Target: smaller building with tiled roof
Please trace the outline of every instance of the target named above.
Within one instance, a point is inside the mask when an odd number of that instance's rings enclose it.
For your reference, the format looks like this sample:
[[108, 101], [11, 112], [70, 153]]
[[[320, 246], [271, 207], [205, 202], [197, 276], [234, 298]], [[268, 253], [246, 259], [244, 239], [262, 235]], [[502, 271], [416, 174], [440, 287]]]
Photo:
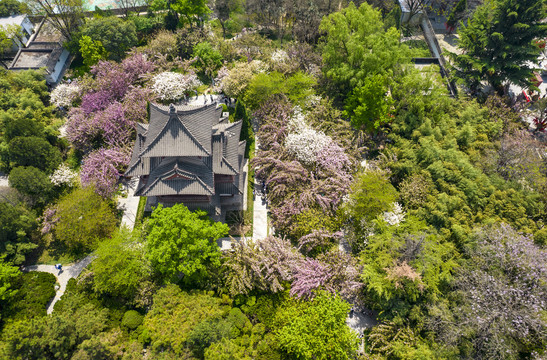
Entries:
[[239, 141], [242, 121], [230, 123], [227, 116], [221, 116], [222, 108], [213, 104], [201, 106], [177, 105], [166, 106], [150, 103], [149, 124], [137, 124], [137, 135], [130, 164], [124, 175], [130, 177], [139, 177], [139, 184], [134, 195], [147, 197], [147, 208], [160, 204], [171, 206], [177, 203], [184, 203], [190, 210], [201, 209], [206, 211], [216, 220], [223, 220], [226, 210], [242, 210], [244, 202], [244, 189], [245, 183], [244, 160], [245, 141]]

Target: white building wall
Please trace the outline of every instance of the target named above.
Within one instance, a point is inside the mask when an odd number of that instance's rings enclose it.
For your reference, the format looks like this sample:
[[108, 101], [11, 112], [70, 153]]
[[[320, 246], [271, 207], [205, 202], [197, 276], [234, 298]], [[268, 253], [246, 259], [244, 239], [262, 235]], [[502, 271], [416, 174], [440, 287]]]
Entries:
[[64, 49], [56, 64], [54, 68], [54, 70], [49, 76], [49, 81], [55, 84], [58, 80], [62, 70], [66, 63], [69, 56], [69, 54], [68, 50]]

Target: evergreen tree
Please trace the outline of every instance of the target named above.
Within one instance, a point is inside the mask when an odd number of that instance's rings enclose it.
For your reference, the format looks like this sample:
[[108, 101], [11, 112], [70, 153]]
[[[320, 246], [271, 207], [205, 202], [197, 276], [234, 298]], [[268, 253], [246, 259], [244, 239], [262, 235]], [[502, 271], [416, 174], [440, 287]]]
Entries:
[[455, 75], [463, 80], [473, 93], [479, 89], [482, 82], [486, 82], [500, 92], [507, 83], [513, 83], [528, 88], [533, 74], [533, 64], [538, 62], [539, 49], [533, 40], [545, 38], [547, 34], [547, 25], [540, 21], [545, 18], [545, 0], [487, 0], [484, 4], [478, 7], [466, 26], [460, 32], [459, 46], [463, 51], [462, 55], [451, 54], [454, 61]]
[[238, 101], [235, 108], [234, 116], [234, 120], [237, 121], [242, 120], [242, 126], [240, 134], [240, 141], [246, 140], [245, 154], [245, 158], [249, 158], [249, 154], [251, 142], [254, 142], [253, 130], [251, 124], [250, 119], [248, 115], [245, 107], [242, 102], [243, 101]]

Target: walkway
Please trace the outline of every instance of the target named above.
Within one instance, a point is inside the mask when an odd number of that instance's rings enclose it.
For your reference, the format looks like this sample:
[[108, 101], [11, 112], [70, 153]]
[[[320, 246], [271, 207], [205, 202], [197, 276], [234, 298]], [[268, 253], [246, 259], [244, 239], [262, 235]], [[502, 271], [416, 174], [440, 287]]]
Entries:
[[134, 196], [135, 191], [138, 184], [138, 178], [135, 177], [128, 182], [129, 183], [124, 183], [124, 189], [126, 189], [128, 193], [126, 198], [119, 198], [118, 204], [118, 208], [123, 211], [123, 215], [121, 225], [129, 228], [129, 230], [133, 230], [138, 209], [140, 198], [139, 196]]
[[256, 241], [264, 238], [268, 236], [268, 225], [267, 212], [266, 199], [261, 194], [262, 187], [261, 184], [258, 184], [256, 178], [254, 185], [256, 195], [254, 197], [253, 222], [253, 233], [252, 237], [253, 241]]
[[92, 262], [95, 257], [92, 255], [90, 255], [70, 266], [64, 267], [60, 272], [56, 269], [54, 265], [36, 265], [30, 266], [23, 268], [23, 272], [36, 271], [43, 272], [47, 272], [52, 274], [56, 277], [59, 287], [56, 292], [55, 296], [49, 304], [47, 310], [47, 314], [52, 314], [55, 303], [59, 300], [66, 290], [66, 286], [70, 278], [77, 278], [84, 268], [88, 266]]
[[0, 171], [0, 187], [8, 187], [9, 185], [8, 180], [8, 176], [6, 176], [2, 173]]

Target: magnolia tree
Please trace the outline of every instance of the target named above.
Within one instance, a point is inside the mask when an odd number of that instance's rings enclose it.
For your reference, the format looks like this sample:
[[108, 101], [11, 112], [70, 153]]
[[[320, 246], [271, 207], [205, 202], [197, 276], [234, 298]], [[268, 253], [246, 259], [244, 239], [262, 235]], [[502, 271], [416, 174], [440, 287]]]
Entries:
[[78, 176], [78, 173], [72, 170], [65, 164], [61, 164], [53, 173], [49, 178], [52, 184], [59, 187], [63, 186], [67, 186], [72, 187], [75, 183]]
[[51, 103], [58, 107], [63, 107], [68, 108], [72, 107], [75, 100], [80, 96], [81, 90], [77, 83], [73, 83], [69, 84], [60, 84], [51, 91], [50, 95], [50, 99]]
[[393, 207], [392, 211], [388, 211], [383, 213], [383, 220], [389, 225], [393, 226], [397, 226], [402, 222], [403, 222], [405, 217], [405, 213], [402, 208], [402, 207], [399, 203], [395, 202], [393, 205]]
[[163, 72], [153, 77], [151, 89], [161, 101], [166, 102], [180, 100], [185, 94], [201, 85], [201, 83], [195, 73], [183, 74], [172, 72]]

